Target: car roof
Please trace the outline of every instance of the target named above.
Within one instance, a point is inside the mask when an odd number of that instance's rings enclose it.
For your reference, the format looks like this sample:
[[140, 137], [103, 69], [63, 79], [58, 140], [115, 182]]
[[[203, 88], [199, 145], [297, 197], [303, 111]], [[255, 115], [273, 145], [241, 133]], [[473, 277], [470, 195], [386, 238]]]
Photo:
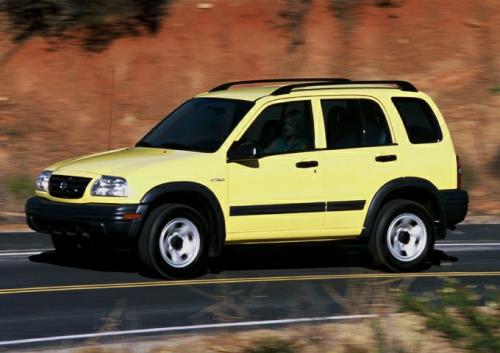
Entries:
[[[415, 95], [414, 92], [409, 92], [403, 91], [388, 84], [355, 84], [330, 86], [327, 84], [320, 86], [301, 87], [293, 90], [290, 93], [276, 96], [276, 98], [281, 97], [306, 96], [331, 95], [343, 95], [358, 94], [375, 95], [380, 94], [380, 90], [384, 90], [384, 92], [400, 96]], [[275, 91], [284, 85], [273, 85], [271, 86], [245, 87], [205, 92], [195, 96], [198, 98], [217, 98], [234, 99], [250, 101], [255, 101], [258, 99], [269, 96]]]

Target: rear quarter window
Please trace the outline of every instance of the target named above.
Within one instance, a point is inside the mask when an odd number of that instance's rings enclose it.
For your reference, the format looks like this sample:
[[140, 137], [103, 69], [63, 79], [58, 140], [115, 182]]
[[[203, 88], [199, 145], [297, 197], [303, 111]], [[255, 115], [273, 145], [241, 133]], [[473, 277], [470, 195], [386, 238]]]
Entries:
[[436, 117], [431, 107], [423, 100], [418, 98], [400, 97], [394, 97], [392, 100], [396, 107], [405, 127], [410, 142], [414, 144], [435, 143], [442, 140], [442, 133]]

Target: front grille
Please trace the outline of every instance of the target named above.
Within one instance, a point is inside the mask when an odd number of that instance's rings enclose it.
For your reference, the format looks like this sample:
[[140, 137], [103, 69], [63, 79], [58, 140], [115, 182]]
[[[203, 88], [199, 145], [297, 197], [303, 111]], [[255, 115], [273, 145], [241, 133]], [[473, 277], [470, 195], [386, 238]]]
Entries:
[[55, 197], [69, 199], [77, 199], [82, 197], [84, 193], [87, 186], [91, 180], [91, 178], [79, 177], [72, 176], [52, 175], [49, 180], [49, 194]]

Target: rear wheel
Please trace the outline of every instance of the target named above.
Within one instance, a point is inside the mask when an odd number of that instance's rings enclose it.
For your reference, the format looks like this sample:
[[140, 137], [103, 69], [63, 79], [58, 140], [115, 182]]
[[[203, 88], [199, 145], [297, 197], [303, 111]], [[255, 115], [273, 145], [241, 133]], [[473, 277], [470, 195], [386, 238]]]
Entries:
[[425, 267], [428, 257], [434, 246], [434, 240], [435, 236], [432, 222], [432, 218], [426, 209], [418, 203], [407, 200], [393, 200], [383, 206], [377, 218], [375, 226], [375, 230], [370, 239], [369, 247], [376, 264], [382, 265], [392, 271], [400, 272], [421, 270]]
[[153, 210], [147, 219], [139, 238], [138, 250], [140, 259], [147, 269], [166, 278], [188, 278], [197, 276], [205, 270], [206, 248], [206, 228], [204, 220], [200, 213], [187, 206], [176, 204], [165, 204]]

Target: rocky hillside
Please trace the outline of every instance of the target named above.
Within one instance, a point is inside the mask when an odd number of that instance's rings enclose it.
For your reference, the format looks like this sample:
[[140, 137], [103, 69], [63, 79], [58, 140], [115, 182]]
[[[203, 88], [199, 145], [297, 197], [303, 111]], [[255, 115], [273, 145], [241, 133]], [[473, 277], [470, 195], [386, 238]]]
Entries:
[[21, 209], [23, 197], [33, 175], [52, 162], [75, 155], [133, 144], [156, 122], [182, 101], [223, 81], [286, 76], [330, 76], [363, 79], [402, 79], [410, 81], [433, 97], [441, 108], [452, 132], [457, 150], [463, 160], [466, 186], [472, 191], [472, 207], [476, 213], [500, 213], [500, 197], [497, 192], [500, 186], [500, 33], [500, 8], [497, 0], [348, 1], [344, 0], [275, 1], [257, 0], [215, 0], [207, 2], [172, 1], [157, 33], [116, 39], [101, 51], [88, 51], [77, 35], [67, 39], [34, 38], [21, 42], [12, 42], [5, 15], [1, 20], [0, 56], [0, 200], [8, 202], [10, 208]]

